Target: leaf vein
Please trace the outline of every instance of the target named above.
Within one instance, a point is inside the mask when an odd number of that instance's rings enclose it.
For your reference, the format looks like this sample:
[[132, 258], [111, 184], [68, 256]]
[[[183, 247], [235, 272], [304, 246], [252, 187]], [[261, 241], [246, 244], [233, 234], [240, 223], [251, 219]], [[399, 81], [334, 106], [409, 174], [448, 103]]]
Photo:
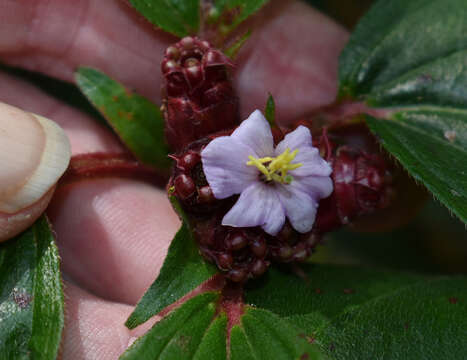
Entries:
[[407, 71], [403, 72], [398, 76], [390, 81], [376, 86], [370, 91], [368, 95], [379, 91], [391, 86], [392, 84], [396, 84], [411, 74], [417, 72], [424, 67], [428, 66], [430, 64], [440, 61], [444, 60], [460, 53], [467, 52], [467, 47], [463, 48], [453, 49], [448, 51], [444, 54], [435, 58], [430, 58]]
[[206, 328], [195, 350], [192, 355], [191, 359], [194, 359], [196, 355], [199, 351], [200, 347], [208, 333], [208, 332], [212, 326], [213, 326], [214, 322], [219, 315], [218, 314], [214, 314], [210, 322]]
[[260, 360], [260, 359], [257, 355], [254, 349], [254, 348], [250, 342], [246, 333], [243, 327], [239, 326], [239, 329], [243, 332], [245, 339], [246, 342], [251, 351], [252, 356], [253, 354], [254, 359]]
[[[355, 78], [361, 70], [365, 68], [370, 60], [373, 56], [379, 49], [386, 39], [390, 38], [398, 29], [399, 25], [401, 25], [407, 18], [401, 17], [396, 23], [392, 24], [392, 28], [385, 34], [383, 36], [375, 45], [372, 50], [368, 54], [360, 63], [352, 73], [351, 77]], [[422, 3], [412, 14], [416, 13], [425, 8]]]
[[277, 332], [277, 330], [275, 327], [271, 327], [267, 322], [263, 321], [263, 319], [259, 318], [253, 314], [250, 313], [250, 316], [254, 317], [258, 322], [263, 324], [263, 326], [264, 326], [271, 331], [270, 334], [273, 334], [276, 339], [282, 344], [284, 348], [288, 350], [287, 352], [293, 356], [295, 353], [295, 349], [290, 346], [289, 346], [288, 342], [281, 337]]
[[[434, 141], [439, 143], [443, 145], [446, 145], [444, 140], [437, 136], [423, 130], [419, 127], [412, 125], [409, 123], [405, 121], [397, 121], [391, 120], [397, 123], [402, 127], [408, 128], [425, 136], [430, 138]], [[450, 143], [449, 145], [467, 156], [467, 150], [460, 146], [453, 143]], [[413, 152], [412, 150], [407, 147], [406, 147], [411, 153], [415, 155], [417, 152]]]

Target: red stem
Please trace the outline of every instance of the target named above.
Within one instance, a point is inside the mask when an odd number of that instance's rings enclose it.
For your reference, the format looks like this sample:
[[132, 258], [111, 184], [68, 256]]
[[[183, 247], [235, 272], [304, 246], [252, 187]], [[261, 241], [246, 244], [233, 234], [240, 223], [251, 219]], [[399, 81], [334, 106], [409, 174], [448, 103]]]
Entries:
[[63, 186], [72, 183], [88, 179], [112, 177], [135, 179], [145, 181], [159, 187], [165, 187], [168, 180], [168, 171], [159, 171], [152, 167], [139, 163], [131, 154], [125, 153], [90, 153], [73, 156], [71, 160], [69, 167], [59, 182], [59, 186]]

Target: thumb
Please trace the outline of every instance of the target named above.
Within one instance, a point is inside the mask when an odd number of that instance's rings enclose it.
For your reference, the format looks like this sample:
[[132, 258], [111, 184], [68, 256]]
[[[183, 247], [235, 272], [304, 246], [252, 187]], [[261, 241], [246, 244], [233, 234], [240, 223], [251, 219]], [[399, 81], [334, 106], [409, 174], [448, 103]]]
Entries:
[[69, 142], [63, 130], [52, 121], [37, 115], [26, 112], [4, 103], [0, 103], [0, 241], [6, 240], [16, 235], [27, 228], [40, 216], [47, 206], [52, 196], [57, 181], [67, 168], [71, 155]]

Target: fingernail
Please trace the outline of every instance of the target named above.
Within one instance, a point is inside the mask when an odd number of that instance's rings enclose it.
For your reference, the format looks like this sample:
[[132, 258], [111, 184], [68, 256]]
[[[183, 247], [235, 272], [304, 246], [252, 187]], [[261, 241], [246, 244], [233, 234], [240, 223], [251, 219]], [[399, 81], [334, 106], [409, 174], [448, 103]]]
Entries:
[[127, 347], [130, 347], [137, 339], [137, 337], [130, 337], [130, 339], [129, 339]]
[[0, 102], [0, 212], [11, 214], [15, 213], [33, 204], [42, 198], [58, 180], [68, 166], [71, 154], [69, 141], [63, 130], [52, 121], [38, 115], [32, 114]]

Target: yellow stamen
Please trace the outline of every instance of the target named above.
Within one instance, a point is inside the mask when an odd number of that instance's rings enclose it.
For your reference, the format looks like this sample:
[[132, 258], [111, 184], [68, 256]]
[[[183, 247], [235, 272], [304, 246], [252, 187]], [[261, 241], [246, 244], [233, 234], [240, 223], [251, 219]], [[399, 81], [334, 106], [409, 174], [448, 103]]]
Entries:
[[246, 164], [249, 166], [256, 166], [261, 173], [265, 176], [267, 181], [274, 181], [285, 184], [289, 184], [293, 180], [292, 176], [288, 174], [288, 170], [289, 171], [296, 169], [304, 165], [300, 163], [291, 163], [295, 158], [298, 152], [298, 148], [291, 153], [288, 147], [282, 154], [274, 158], [270, 157], [256, 158], [250, 155], [249, 160]]

